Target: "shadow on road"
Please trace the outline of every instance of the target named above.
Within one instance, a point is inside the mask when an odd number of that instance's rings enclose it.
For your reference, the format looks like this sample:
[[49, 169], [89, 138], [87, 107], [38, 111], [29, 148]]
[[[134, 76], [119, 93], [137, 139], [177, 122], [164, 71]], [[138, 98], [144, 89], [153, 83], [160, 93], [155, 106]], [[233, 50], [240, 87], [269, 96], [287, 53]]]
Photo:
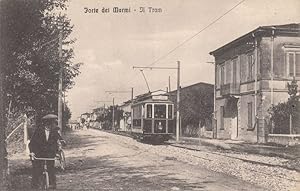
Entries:
[[156, 171], [157, 165], [150, 165], [133, 167], [125, 166], [115, 161], [109, 155], [104, 157], [88, 157], [84, 159], [76, 157], [68, 159], [70, 162], [64, 172], [59, 175], [60, 183], [64, 182], [66, 183], [59, 188], [64, 189], [74, 189], [78, 188], [82, 189], [107, 190], [172, 190], [170, 189], [176, 187], [184, 188], [184, 190], [190, 190], [204, 188], [207, 182], [188, 183], [180, 179], [170, 178], [175, 173], [160, 173]]
[[[67, 155], [66, 158], [67, 162], [66, 171], [57, 171], [57, 187], [61, 190], [126, 190], [130, 191], [139, 190], [178, 190], [180, 186], [180, 190], [191, 190], [205, 188], [205, 184], [209, 183], [204, 181], [195, 183], [187, 182], [181, 179], [173, 178], [176, 174], [169, 172], [159, 172], [156, 165], [146, 165], [128, 166], [118, 161], [119, 157], [107, 155], [103, 156], [95, 156], [91, 157], [87, 156], [83, 157], [78, 152], [78, 156], [74, 155], [71, 157]], [[30, 190], [31, 174], [31, 164], [29, 160], [19, 159], [14, 159], [11, 163], [10, 190]], [[109, 138], [105, 136], [80, 135], [80, 136], [72, 132], [66, 135], [67, 146], [63, 149], [67, 152], [71, 150], [76, 153], [78, 147], [82, 151], [88, 150], [91, 145], [99, 144]], [[127, 156], [129, 162], [133, 156]], [[91, 148], [90, 152], [93, 152]]]

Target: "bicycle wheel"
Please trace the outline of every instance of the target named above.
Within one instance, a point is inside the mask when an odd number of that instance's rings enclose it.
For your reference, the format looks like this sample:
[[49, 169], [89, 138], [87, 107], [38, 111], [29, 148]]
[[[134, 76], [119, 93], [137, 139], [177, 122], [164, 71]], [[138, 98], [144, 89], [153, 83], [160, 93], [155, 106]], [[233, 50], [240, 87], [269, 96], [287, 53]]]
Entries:
[[65, 155], [62, 149], [59, 153], [59, 160], [60, 168], [63, 170], [65, 170], [66, 163], [65, 159]]
[[48, 172], [43, 172], [43, 173], [42, 188], [46, 190], [49, 188], [49, 176]]

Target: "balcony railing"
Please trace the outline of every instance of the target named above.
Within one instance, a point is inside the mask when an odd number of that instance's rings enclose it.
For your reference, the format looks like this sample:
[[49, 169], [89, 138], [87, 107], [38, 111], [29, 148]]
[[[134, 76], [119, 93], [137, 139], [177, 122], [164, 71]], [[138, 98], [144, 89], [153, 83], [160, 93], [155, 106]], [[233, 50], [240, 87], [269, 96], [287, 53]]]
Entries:
[[236, 95], [240, 93], [240, 84], [236, 83], [229, 83], [231, 84], [227, 84], [221, 85], [220, 92], [222, 96], [229, 95]]

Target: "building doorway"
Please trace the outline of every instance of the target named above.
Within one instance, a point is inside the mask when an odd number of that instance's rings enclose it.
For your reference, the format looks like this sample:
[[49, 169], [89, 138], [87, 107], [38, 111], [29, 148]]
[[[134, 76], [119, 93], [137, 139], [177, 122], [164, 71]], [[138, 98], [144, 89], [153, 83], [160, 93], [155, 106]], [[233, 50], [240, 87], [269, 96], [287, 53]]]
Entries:
[[233, 139], [233, 140], [238, 138], [238, 117], [237, 115], [233, 118], [231, 118], [231, 139]]
[[233, 97], [233, 96], [228, 99], [227, 106], [228, 113], [230, 113], [231, 114], [227, 117], [230, 117], [230, 139], [234, 139], [233, 140], [238, 138], [238, 106], [239, 98]]

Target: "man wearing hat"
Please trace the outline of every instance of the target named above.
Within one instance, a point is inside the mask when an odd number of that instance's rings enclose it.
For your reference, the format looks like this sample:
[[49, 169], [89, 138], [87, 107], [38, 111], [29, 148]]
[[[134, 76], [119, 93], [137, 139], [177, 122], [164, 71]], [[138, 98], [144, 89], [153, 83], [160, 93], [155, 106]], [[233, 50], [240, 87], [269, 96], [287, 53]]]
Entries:
[[[57, 121], [57, 116], [53, 114], [49, 114], [42, 117], [41, 123], [42, 125], [36, 129], [29, 143], [30, 155], [39, 158], [54, 158], [56, 155], [59, 140], [63, 140], [58, 132]], [[33, 167], [32, 176], [32, 188], [38, 188], [39, 184], [39, 180], [42, 175], [43, 169], [43, 165], [44, 161], [38, 160], [33, 160], [32, 163]], [[49, 175], [49, 182], [50, 188], [56, 188], [56, 182], [55, 169], [54, 165], [55, 161], [47, 161], [47, 167]]]

